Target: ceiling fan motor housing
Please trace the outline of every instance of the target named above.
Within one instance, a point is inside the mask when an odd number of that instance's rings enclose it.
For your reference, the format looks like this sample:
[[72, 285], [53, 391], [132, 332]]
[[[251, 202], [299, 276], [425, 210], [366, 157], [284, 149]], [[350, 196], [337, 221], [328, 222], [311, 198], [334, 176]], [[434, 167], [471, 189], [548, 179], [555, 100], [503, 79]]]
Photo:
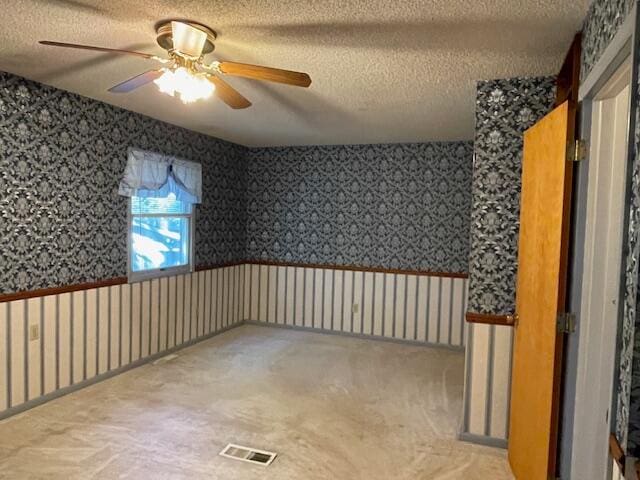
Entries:
[[156, 40], [159, 46], [168, 51], [172, 51], [174, 47], [173, 42], [172, 21], [177, 21], [188, 25], [201, 31], [206, 34], [206, 40], [202, 51], [202, 55], [208, 54], [214, 51], [215, 47], [214, 42], [217, 37], [216, 31], [202, 24], [193, 21], [177, 20], [167, 20], [157, 25], [156, 30], [157, 37]]

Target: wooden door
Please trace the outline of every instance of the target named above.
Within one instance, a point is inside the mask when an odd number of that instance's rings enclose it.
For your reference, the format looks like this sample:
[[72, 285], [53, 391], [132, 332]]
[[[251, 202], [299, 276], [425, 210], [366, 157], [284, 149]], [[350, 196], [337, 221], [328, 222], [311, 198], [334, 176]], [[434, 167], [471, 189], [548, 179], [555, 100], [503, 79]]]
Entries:
[[566, 160], [568, 140], [573, 141], [575, 111], [566, 101], [524, 133], [524, 144], [516, 300], [517, 320], [515, 330], [510, 416], [509, 459], [516, 480], [546, 480], [555, 476], [562, 350], [562, 336], [557, 329], [557, 316], [565, 307], [565, 296], [572, 173], [572, 162]]

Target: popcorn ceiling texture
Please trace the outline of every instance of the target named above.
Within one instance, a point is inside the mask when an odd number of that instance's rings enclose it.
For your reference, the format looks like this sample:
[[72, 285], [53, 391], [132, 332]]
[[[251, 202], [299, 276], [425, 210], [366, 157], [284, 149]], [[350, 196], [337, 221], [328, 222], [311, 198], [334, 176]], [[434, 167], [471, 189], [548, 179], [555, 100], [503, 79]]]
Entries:
[[[187, 0], [141, 0], [134, 2], [122, 0], [14, 0], [0, 17], [0, 69], [188, 128], [248, 146], [405, 143], [414, 142], [472, 140], [474, 133], [475, 80], [555, 74], [587, 11], [589, 0], [366, 0], [329, 0], [304, 2], [299, 0], [211, 1]], [[186, 17], [207, 23], [220, 33], [212, 57], [304, 71], [314, 80], [310, 90], [228, 77], [228, 81], [255, 104], [246, 111], [233, 111], [216, 99], [187, 106], [168, 96], [158, 94], [153, 84], [127, 95], [109, 94], [107, 88], [156, 66], [140, 59], [39, 46], [36, 40], [45, 39], [142, 50], [158, 54], [164, 53], [155, 43], [154, 24], [162, 18]]]

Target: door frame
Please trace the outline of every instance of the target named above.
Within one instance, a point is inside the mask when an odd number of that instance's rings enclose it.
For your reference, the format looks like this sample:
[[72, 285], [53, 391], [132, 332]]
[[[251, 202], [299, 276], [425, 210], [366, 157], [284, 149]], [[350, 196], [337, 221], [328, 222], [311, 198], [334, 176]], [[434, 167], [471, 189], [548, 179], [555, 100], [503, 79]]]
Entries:
[[[629, 102], [629, 128], [627, 166], [625, 181], [623, 232], [623, 246], [621, 258], [619, 299], [624, 300], [625, 276], [625, 247], [628, 241], [629, 214], [631, 199], [631, 178], [633, 155], [633, 142], [635, 99], [635, 88], [638, 78], [638, 68], [635, 63], [637, 38], [636, 30], [638, 9], [635, 4], [625, 21], [588, 76], [581, 82], [579, 94], [580, 105], [579, 124], [580, 138], [590, 145], [591, 123], [594, 101], [601, 90], [630, 56], [632, 60], [631, 91]], [[562, 479], [572, 478], [571, 472], [574, 465], [581, 460], [580, 452], [574, 451], [574, 443], [578, 444], [578, 439], [574, 436], [575, 406], [581, 399], [576, 397], [577, 383], [581, 369], [580, 358], [590, 355], [584, 348], [580, 349], [579, 335], [571, 334], [565, 340], [564, 376], [562, 410], [562, 422], [559, 443], [559, 472]], [[589, 160], [576, 163], [574, 174], [574, 188], [572, 220], [571, 256], [569, 265], [568, 304], [569, 311], [575, 313], [580, 326], [580, 313], [582, 301], [582, 282], [584, 271], [584, 260], [589, 168]], [[618, 329], [616, 336], [619, 345], [624, 302], [618, 301]], [[616, 389], [613, 388], [610, 420], [612, 427], [615, 422], [615, 407], [617, 403]], [[615, 372], [619, 367], [619, 358], [617, 354], [615, 369], [611, 376], [611, 382], [615, 383]]]
[[[598, 118], [601, 106], [594, 107], [602, 101], [605, 108], [612, 108], [610, 102], [616, 102], [618, 118], [623, 122], [615, 133], [626, 137], [623, 144], [617, 143], [615, 162], [609, 163], [609, 151], [600, 152], [596, 137], [592, 139], [588, 161], [589, 183], [587, 214], [594, 215], [587, 218], [588, 229], [583, 240], [588, 243], [584, 257], [585, 265], [582, 283], [583, 291], [580, 322], [576, 334], [578, 347], [575, 412], [579, 420], [574, 423], [573, 437], [576, 447], [572, 461], [572, 477], [587, 478], [592, 471], [594, 480], [604, 480], [611, 476], [607, 444], [611, 430], [611, 421], [616, 351], [617, 324], [621, 314], [623, 269], [624, 215], [625, 210], [623, 186], [628, 173], [626, 168], [629, 120], [630, 98], [621, 97], [624, 103], [611, 99], [626, 92], [627, 97], [631, 95], [631, 58], [627, 57], [624, 62], [594, 99], [591, 120], [608, 134], [613, 134], [613, 123]], [[607, 306], [602, 303], [592, 303], [591, 292], [606, 292]], [[601, 308], [609, 309], [608, 322], [600, 323]], [[599, 271], [593, 264], [608, 259], [606, 269]], [[599, 395], [592, 395], [594, 381], [603, 387]], [[608, 257], [600, 251], [605, 245], [592, 243], [599, 240], [607, 242]], [[611, 229], [590, 222], [614, 221]], [[594, 474], [600, 469], [604, 469], [607, 475], [602, 477]], [[605, 410], [609, 411], [607, 424], [602, 422]], [[596, 301], [603, 302], [605, 298], [596, 293]], [[608, 299], [614, 297], [615, 305], [609, 304]], [[605, 197], [604, 204], [600, 204], [600, 194]], [[591, 135], [601, 133], [592, 129]], [[602, 280], [615, 283], [601, 284]], [[588, 461], [586, 452], [593, 456]], [[592, 436], [598, 430], [598, 438]]]

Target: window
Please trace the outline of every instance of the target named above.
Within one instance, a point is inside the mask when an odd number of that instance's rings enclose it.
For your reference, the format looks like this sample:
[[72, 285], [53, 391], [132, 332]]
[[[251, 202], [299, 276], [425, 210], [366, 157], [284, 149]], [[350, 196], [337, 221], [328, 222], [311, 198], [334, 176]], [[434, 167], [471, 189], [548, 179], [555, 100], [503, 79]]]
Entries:
[[202, 173], [200, 164], [152, 152], [129, 148], [126, 168], [117, 193], [129, 197], [128, 256], [128, 269], [129, 281], [138, 281], [155, 277], [182, 273], [192, 271], [194, 224], [194, 205], [202, 202]]
[[191, 204], [176, 199], [175, 193], [169, 193], [165, 198], [151, 198], [134, 196], [130, 197], [130, 226], [129, 259], [130, 265], [129, 274], [130, 280], [137, 280], [164, 275], [174, 274], [191, 270], [193, 215], [193, 208]]

